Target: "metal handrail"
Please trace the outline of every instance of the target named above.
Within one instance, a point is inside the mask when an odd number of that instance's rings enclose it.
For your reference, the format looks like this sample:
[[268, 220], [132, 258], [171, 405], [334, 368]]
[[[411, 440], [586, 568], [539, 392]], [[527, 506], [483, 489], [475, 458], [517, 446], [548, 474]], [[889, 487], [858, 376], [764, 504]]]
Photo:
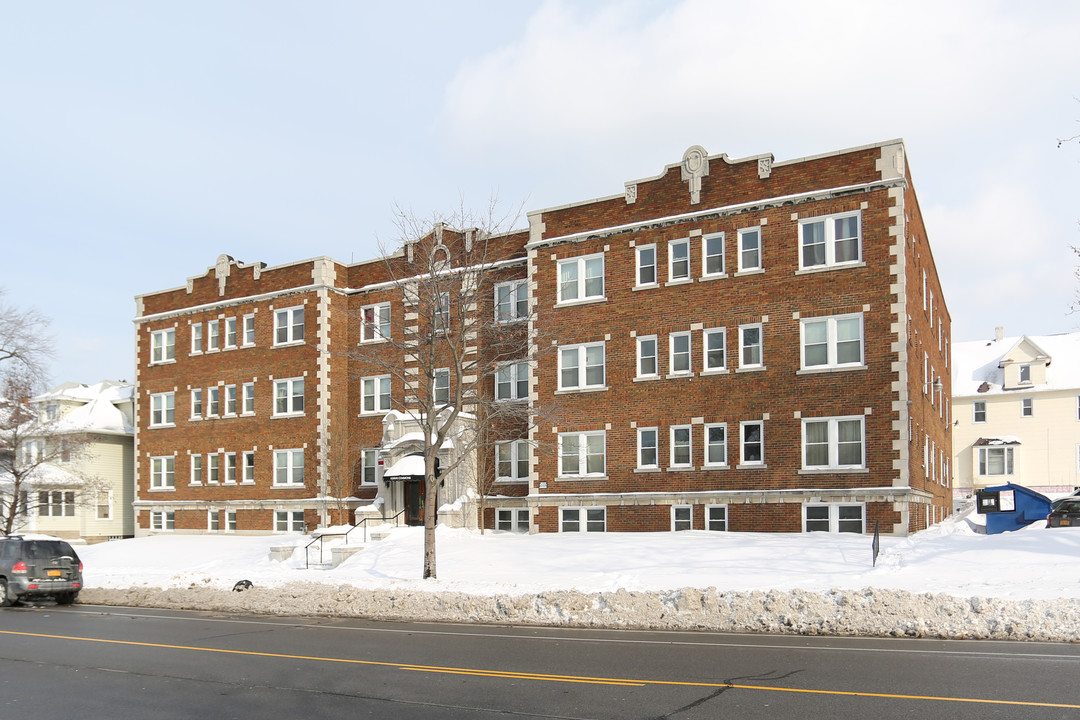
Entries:
[[[321, 534], [312, 539], [308, 544], [304, 546], [305, 552], [305, 569], [310, 569], [310, 547], [318, 541], [320, 545], [320, 556], [319, 565], [325, 564], [324, 557], [324, 541], [327, 536], [338, 537], [344, 537], [346, 546], [348, 543], [348, 537], [351, 532], [361, 526], [364, 526], [364, 538], [363, 542], [367, 544], [367, 522], [376, 518], [366, 517], [352, 526], [344, 533], [333, 533]], [[390, 518], [381, 515], [378, 519], [382, 525], [391, 521], [397, 526], [397, 521], [406, 511], [402, 510]]]

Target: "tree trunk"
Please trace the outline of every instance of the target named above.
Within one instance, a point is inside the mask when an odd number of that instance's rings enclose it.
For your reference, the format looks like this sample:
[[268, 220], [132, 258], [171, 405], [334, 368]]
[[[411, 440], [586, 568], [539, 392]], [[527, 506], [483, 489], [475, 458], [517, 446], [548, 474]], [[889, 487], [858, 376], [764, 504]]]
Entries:
[[427, 458], [425, 463], [426, 467], [426, 478], [424, 520], [424, 562], [423, 579], [436, 579], [436, 562], [435, 531], [438, 507], [438, 479], [434, 477], [434, 458]]

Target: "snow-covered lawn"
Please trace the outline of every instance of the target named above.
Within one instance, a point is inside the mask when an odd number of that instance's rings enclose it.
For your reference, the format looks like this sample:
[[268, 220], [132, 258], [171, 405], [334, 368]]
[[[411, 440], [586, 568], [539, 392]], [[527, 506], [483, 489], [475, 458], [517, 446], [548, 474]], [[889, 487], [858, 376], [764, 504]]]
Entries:
[[[1080, 528], [1044, 529], [1041, 522], [1020, 531], [990, 536], [980, 533], [979, 519], [962, 515], [909, 538], [883, 537], [877, 565], [872, 564], [871, 536], [844, 534], [787, 534], [690, 532], [520, 535], [439, 528], [437, 532], [438, 580], [421, 579], [423, 534], [420, 528], [399, 527], [332, 569], [305, 569], [301, 545], [311, 540], [301, 536], [246, 537], [162, 535], [79, 548], [86, 569], [82, 602], [274, 613], [543, 624], [956, 637], [984, 637], [1080, 641]], [[299, 548], [285, 561], [271, 560], [270, 547], [291, 544]], [[255, 588], [238, 594], [230, 591], [238, 580], [251, 580]]]

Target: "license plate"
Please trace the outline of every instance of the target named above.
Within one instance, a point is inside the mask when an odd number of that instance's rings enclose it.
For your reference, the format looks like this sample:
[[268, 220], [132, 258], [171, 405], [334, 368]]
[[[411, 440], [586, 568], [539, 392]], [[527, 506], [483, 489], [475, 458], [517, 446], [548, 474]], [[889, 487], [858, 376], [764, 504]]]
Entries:
[[61, 577], [62, 573], [61, 570], [55, 569], [47, 570], [47, 577]]
[[1071, 525], [1071, 521], [1068, 519], [1062, 519], [1059, 523], [1063, 526], [1067, 526]]

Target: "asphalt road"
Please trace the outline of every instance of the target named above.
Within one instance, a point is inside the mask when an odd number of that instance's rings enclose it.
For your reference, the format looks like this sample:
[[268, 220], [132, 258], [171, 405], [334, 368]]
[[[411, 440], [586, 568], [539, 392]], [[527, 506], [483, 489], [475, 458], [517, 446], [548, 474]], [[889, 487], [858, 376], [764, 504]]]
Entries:
[[77, 605], [10, 608], [0, 611], [0, 720], [67, 718], [208, 718], [489, 718], [880, 718], [941, 716], [951, 718], [1080, 718], [1080, 647], [1062, 644], [779, 636], [390, 623], [318, 618], [241, 617], [192, 612]]

